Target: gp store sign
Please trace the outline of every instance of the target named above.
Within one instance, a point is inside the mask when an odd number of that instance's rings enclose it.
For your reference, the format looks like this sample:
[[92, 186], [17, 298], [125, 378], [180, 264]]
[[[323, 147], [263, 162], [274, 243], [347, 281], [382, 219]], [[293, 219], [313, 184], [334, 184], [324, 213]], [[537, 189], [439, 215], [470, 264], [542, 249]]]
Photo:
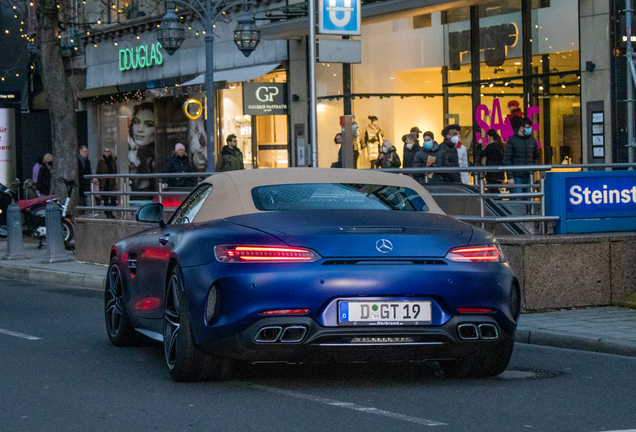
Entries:
[[546, 174], [546, 214], [560, 216], [560, 221], [555, 226], [555, 233], [623, 231], [636, 229], [636, 171], [593, 171], [589, 172], [550, 172]]
[[360, 35], [361, 31], [361, 0], [319, 0], [319, 33], [324, 34], [353, 35]]

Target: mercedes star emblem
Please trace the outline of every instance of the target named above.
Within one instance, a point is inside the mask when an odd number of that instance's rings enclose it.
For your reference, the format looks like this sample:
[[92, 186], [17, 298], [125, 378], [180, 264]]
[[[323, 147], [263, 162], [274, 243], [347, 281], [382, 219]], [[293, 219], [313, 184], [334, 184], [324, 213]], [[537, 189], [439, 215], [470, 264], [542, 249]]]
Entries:
[[382, 253], [388, 253], [392, 251], [393, 247], [392, 243], [388, 240], [385, 239], [381, 239], [376, 242], [376, 249]]

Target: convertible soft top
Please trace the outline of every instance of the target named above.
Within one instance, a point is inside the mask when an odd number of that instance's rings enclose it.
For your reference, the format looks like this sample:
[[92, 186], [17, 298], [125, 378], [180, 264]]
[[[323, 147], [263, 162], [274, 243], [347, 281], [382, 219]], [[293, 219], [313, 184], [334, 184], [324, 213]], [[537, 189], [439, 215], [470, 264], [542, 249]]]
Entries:
[[212, 191], [195, 217], [194, 222], [201, 222], [245, 214], [260, 213], [255, 206], [251, 193], [253, 188], [261, 186], [281, 184], [328, 183], [366, 184], [400, 186], [412, 189], [422, 197], [428, 206], [430, 213], [444, 214], [440, 207], [436, 204], [428, 192], [416, 181], [408, 176], [369, 170], [317, 168], [283, 168], [277, 169], [242, 170], [217, 173], [205, 179], [203, 183], [208, 183], [213, 185]]

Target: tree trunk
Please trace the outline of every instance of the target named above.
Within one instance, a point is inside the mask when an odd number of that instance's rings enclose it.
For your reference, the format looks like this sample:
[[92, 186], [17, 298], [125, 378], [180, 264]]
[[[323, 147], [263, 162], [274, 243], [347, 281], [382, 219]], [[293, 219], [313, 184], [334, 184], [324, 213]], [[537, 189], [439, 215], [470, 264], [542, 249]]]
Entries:
[[[54, 0], [35, 0], [37, 23], [37, 30], [38, 64], [48, 102], [51, 128], [53, 155], [53, 173], [51, 185], [51, 192], [56, 194], [63, 202], [67, 194], [65, 185], [57, 180], [61, 178], [78, 180], [78, 149], [75, 106], [73, 92], [66, 74], [60, 47], [59, 8]], [[76, 189], [72, 194], [71, 207], [73, 210], [77, 204], [78, 193]], [[62, 7], [67, 6], [62, 1]]]

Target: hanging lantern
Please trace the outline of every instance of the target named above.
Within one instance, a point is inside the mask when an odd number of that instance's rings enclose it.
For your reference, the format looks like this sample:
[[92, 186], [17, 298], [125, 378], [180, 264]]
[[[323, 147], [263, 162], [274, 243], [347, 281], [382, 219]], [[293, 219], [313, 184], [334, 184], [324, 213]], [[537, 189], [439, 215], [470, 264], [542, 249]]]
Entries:
[[242, 14], [238, 20], [238, 25], [234, 32], [234, 40], [239, 50], [247, 57], [255, 50], [260, 41], [260, 31], [257, 27], [253, 15], [245, 11]]
[[164, 16], [159, 29], [157, 32], [157, 39], [160, 43], [163, 49], [171, 56], [181, 45], [185, 39], [185, 31], [182, 27], [180, 20], [174, 12], [173, 10], [169, 10]]

